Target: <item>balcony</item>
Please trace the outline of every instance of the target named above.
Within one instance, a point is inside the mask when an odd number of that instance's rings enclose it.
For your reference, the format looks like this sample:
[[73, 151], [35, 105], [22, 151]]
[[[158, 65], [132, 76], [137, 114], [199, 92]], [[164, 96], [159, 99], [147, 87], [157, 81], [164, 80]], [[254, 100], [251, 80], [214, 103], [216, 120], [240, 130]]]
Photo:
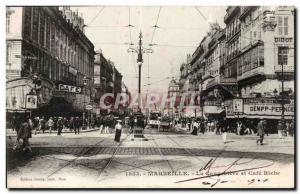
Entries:
[[237, 82], [236, 78], [232, 77], [234, 78], [226, 78], [222, 76], [218, 76], [211, 78], [207, 83], [207, 89], [208, 89], [216, 85], [229, 85], [236, 84], [236, 80]]
[[226, 15], [224, 17], [224, 21], [226, 24], [231, 17], [232, 19], [232, 15], [233, 17], [234, 13], [238, 13], [236, 12], [241, 8], [238, 6], [229, 6], [226, 11]]
[[264, 75], [264, 67], [262, 66], [255, 68], [246, 72], [245, 72], [241, 74], [243, 75], [237, 76], [237, 81], [240, 81], [244, 79], [247, 79], [254, 76], [259, 75]]
[[242, 6], [241, 8], [241, 12], [240, 19], [246, 18], [244, 17], [248, 15], [249, 12], [250, 14], [250, 11], [257, 8], [259, 6]]

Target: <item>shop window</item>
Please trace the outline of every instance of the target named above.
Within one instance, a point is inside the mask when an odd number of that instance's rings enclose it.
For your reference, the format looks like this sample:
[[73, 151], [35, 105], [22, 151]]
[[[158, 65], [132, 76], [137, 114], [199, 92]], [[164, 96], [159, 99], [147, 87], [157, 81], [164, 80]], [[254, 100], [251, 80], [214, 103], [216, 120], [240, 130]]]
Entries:
[[278, 65], [287, 65], [288, 63], [288, 54], [289, 48], [287, 47], [278, 47]]

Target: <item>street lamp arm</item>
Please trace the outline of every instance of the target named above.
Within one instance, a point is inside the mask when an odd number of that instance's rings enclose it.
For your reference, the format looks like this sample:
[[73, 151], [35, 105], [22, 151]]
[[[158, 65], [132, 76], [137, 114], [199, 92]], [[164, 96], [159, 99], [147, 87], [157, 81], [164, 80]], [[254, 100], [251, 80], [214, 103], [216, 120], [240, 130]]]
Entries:
[[151, 49], [147, 49], [143, 50], [143, 53], [153, 53], [154, 52], [153, 49], [149, 48]]
[[129, 52], [133, 52], [138, 53], [138, 51], [137, 50], [133, 48], [129, 48], [127, 51], [129, 54]]

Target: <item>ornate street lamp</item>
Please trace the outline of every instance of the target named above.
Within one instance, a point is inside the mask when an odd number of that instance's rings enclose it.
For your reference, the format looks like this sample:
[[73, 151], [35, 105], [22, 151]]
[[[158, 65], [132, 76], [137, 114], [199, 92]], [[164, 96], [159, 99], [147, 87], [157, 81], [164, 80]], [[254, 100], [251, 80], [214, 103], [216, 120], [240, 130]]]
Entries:
[[139, 43], [138, 48], [130, 48], [126, 51], [133, 53], [133, 52], [138, 54], [138, 56], [137, 63], [139, 68], [138, 85], [138, 109], [140, 112], [141, 104], [140, 105], [141, 98], [141, 69], [143, 62], [143, 53], [153, 53], [153, 50], [151, 48], [147, 49], [142, 48], [142, 32], [140, 32], [139, 37]]

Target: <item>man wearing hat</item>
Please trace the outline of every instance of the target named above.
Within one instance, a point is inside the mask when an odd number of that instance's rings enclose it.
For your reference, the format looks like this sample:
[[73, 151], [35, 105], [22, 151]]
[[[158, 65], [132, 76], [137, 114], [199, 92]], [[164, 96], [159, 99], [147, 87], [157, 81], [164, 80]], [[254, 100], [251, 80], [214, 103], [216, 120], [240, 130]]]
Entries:
[[120, 142], [121, 132], [122, 134], [122, 129], [121, 120], [117, 120], [117, 124], [115, 126], [115, 139], [113, 139], [117, 142]]
[[62, 117], [59, 117], [58, 122], [57, 120], [58, 131], [57, 135], [61, 135], [61, 134], [63, 127], [63, 121]]
[[259, 138], [256, 142], [258, 146], [259, 141], [261, 146], [262, 144], [263, 146], [263, 142], [265, 131], [264, 121], [262, 120], [260, 121], [259, 122], [257, 128], [258, 129], [257, 134], [259, 137]]

